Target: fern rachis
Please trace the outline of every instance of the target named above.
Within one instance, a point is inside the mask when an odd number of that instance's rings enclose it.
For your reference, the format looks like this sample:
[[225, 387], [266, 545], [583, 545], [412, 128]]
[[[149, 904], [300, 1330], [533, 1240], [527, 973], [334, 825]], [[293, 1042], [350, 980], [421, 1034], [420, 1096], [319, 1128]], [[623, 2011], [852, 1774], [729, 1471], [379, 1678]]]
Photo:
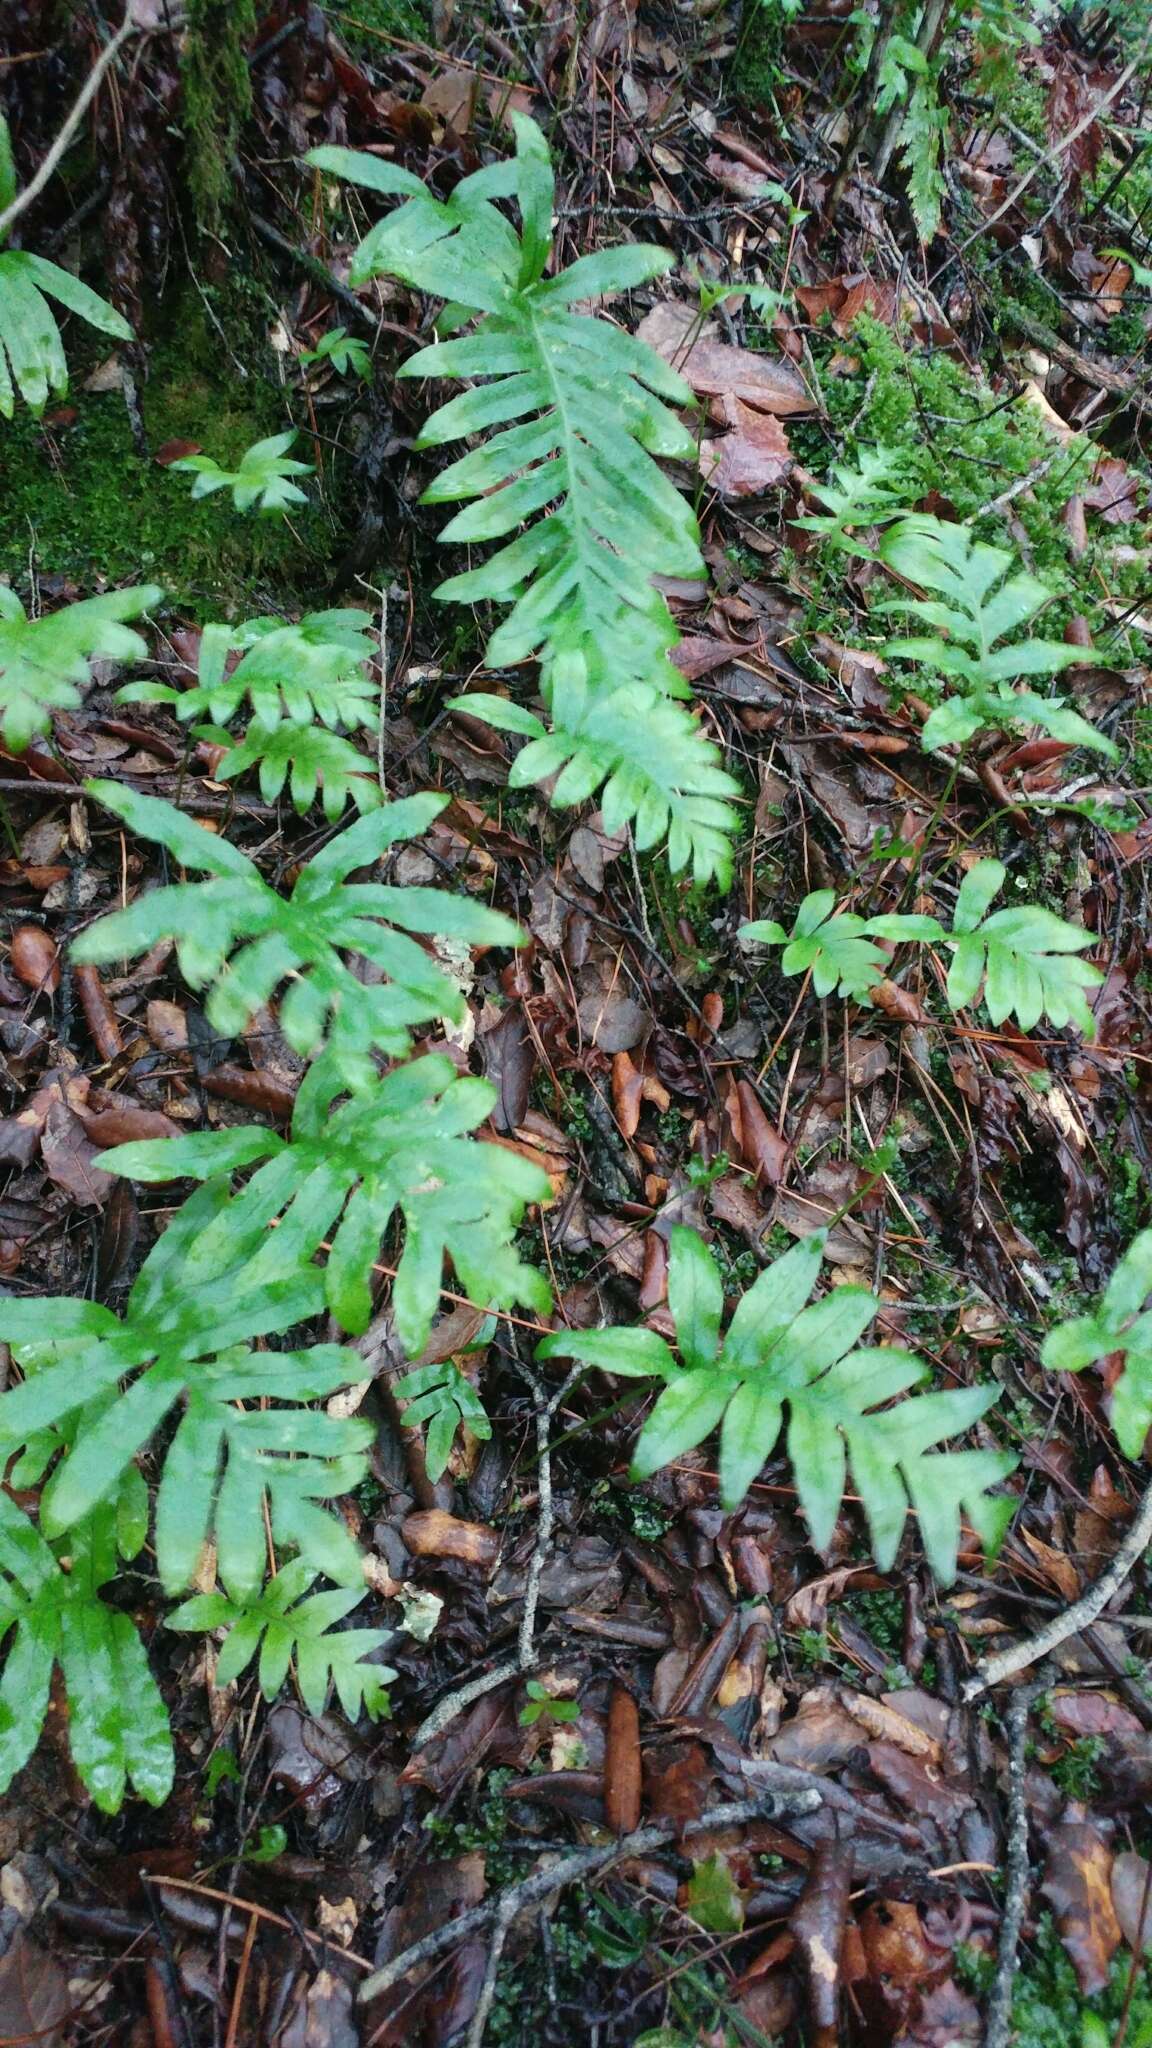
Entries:
[[[653, 456], [694, 457], [694, 441], [668, 407], [692, 402], [682, 378], [643, 344], [598, 319], [570, 312], [571, 302], [624, 290], [668, 268], [666, 252], [636, 245], [581, 258], [558, 276], [544, 277], [551, 241], [552, 175], [544, 140], [532, 122], [515, 115], [517, 158], [464, 179], [445, 203], [371, 160], [337, 148], [313, 151], [309, 161], [378, 189], [405, 193], [407, 203], [372, 230], [354, 262], [354, 277], [392, 274], [427, 292], [458, 301], [480, 317], [475, 333], [426, 348], [404, 366], [404, 376], [489, 377], [440, 408], [420, 436], [425, 447], [499, 428], [491, 438], [450, 466], [428, 490], [428, 501], [477, 500], [447, 523], [440, 538], [460, 542], [502, 539], [518, 525], [527, 528], [482, 566], [453, 577], [436, 593], [445, 600], [512, 602], [512, 612], [489, 642], [488, 660], [498, 666], [538, 655], [552, 732], [540, 726], [516, 764], [521, 783], [559, 773], [554, 802], [575, 804], [604, 786], [603, 809], [609, 831], [632, 821], [641, 847], [667, 836], [673, 869], [691, 865], [698, 880], [729, 878], [734, 783], [680, 699], [687, 693], [667, 655], [679, 636], [651, 578], [700, 573], [698, 534], [690, 508], [659, 470]], [[491, 200], [514, 191], [523, 223], [519, 239]], [[484, 696], [456, 700], [475, 714], [490, 717], [494, 699]]]

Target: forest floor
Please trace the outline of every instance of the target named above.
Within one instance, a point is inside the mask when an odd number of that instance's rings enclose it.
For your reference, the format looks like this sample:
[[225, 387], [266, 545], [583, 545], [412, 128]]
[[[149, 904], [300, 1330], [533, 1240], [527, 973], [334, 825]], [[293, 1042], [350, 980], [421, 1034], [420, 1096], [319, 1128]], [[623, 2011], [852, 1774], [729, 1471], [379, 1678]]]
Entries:
[[[943, 1387], [995, 1381], [1001, 1398], [976, 1439], [1017, 1454], [1012, 1524], [994, 1562], [966, 1535], [956, 1585], [936, 1587], [912, 1528], [893, 1571], [877, 1571], [851, 1501], [817, 1556], [784, 1457], [770, 1461], [737, 1515], [722, 1512], [709, 1442], [637, 1487], [626, 1479], [641, 1394], [586, 1380], [554, 1412], [543, 1485], [539, 1407], [506, 1318], [447, 1299], [425, 1361], [455, 1359], [482, 1392], [492, 1436], [461, 1438], [436, 1482], [392, 1392], [386, 1296], [368, 1338], [373, 1477], [342, 1507], [375, 1567], [359, 1624], [392, 1627], [392, 1717], [375, 1725], [261, 1699], [252, 1675], [213, 1691], [203, 1648], [168, 1630], [145, 1552], [116, 1593], [142, 1628], [176, 1734], [176, 1787], [166, 1806], [98, 1813], [74, 1775], [59, 1711], [0, 1813], [0, 2042], [334, 2048], [466, 2042], [469, 2048], [764, 2048], [769, 2042], [1137, 2048], [1152, 2041], [1152, 1977], [1143, 1959], [1152, 1849], [1152, 1585], [1142, 1556], [1107, 1606], [1010, 1687], [964, 1703], [975, 1662], [1076, 1604], [1117, 1555], [1150, 1475], [1116, 1447], [1108, 1361], [1073, 1377], [1041, 1366], [1044, 1332], [1089, 1307], [1152, 1209], [1152, 997], [1146, 868], [1152, 841], [1149, 62], [1127, 15], [1060, 13], [993, 78], [962, 9], [939, 81], [944, 152], [941, 232], [920, 243], [898, 159], [877, 184], [865, 78], [850, 79], [848, 5], [500, 9], [365, 3], [271, 9], [250, 48], [254, 104], [221, 234], [199, 239], [180, 198], [175, 40], [157, 20], [24, 227], [26, 247], [80, 247], [91, 282], [135, 310], [140, 345], [120, 351], [71, 324], [68, 398], [0, 427], [0, 575], [42, 610], [129, 581], [164, 586], [141, 673], [187, 683], [205, 621], [362, 605], [377, 625], [387, 792], [440, 789], [452, 799], [399, 878], [481, 896], [521, 921], [526, 949], [478, 959], [451, 1057], [496, 1084], [495, 1135], [546, 1167], [555, 1195], [523, 1237], [574, 1325], [665, 1318], [669, 1229], [687, 1221], [707, 1236], [732, 1296], [829, 1216], [834, 1277], [877, 1291], [882, 1339], [916, 1348]], [[632, 237], [667, 244], [676, 269], [612, 308], [685, 365], [723, 456], [710, 482], [673, 472], [697, 503], [709, 577], [671, 588], [683, 669], [743, 794], [734, 890], [695, 887], [582, 811], [506, 785], [515, 742], [446, 706], [482, 676], [486, 618], [430, 600], [445, 565], [422, 494], [441, 457], [416, 446], [427, 394], [395, 372], [428, 334], [420, 295], [392, 282], [349, 291], [348, 261], [374, 210], [300, 165], [324, 140], [378, 148], [441, 187], [508, 150], [510, 107], [541, 121], [557, 160], [556, 262]], [[66, 942], [122, 890], [160, 875], [158, 850], [87, 811], [78, 785], [98, 774], [235, 828], [276, 876], [324, 841], [324, 821], [219, 782], [167, 708], [116, 703], [121, 674], [99, 664], [83, 702], [24, 753], [0, 751], [0, 1045], [0, 1271], [6, 1291], [122, 1299], [172, 1199], [92, 1164], [109, 1143], [289, 1116], [302, 1068], [269, 1018], [222, 1044], [166, 950], [77, 986]], [[900, 452], [908, 506], [975, 525], [1052, 589], [1043, 632], [1084, 648], [1062, 688], [1119, 749], [1108, 761], [1045, 735], [983, 734], [959, 777], [918, 743], [923, 709], [885, 649], [875, 566], [798, 526], [834, 464], [876, 447]], [[1001, 859], [1019, 892], [1093, 932], [1095, 1038], [950, 1012], [927, 953], [861, 1003], [821, 998], [736, 942], [747, 918], [791, 919], [812, 889], [868, 915], [979, 854]], [[62, 32], [24, 0], [0, 26], [0, 87], [27, 177], [84, 77], [95, 45], [82, 7]], [[313, 469], [306, 508], [273, 523], [191, 495], [172, 459], [202, 446], [224, 463], [291, 424]], [[623, 1824], [648, 1830], [625, 1858], [496, 1918], [512, 1888]], [[462, 1914], [489, 1907], [453, 1944], [358, 2003], [362, 1980]], [[779, 302], [713, 295], [687, 358], [660, 318], [723, 283], [771, 286]], [[337, 323], [372, 349], [364, 379], [300, 357]], [[1023, 1912], [1008, 2018], [992, 1992], [1011, 1910]], [[806, 395], [781, 413], [769, 369], [783, 361]], [[536, 1601], [532, 1664], [515, 1669], [526, 1597]]]

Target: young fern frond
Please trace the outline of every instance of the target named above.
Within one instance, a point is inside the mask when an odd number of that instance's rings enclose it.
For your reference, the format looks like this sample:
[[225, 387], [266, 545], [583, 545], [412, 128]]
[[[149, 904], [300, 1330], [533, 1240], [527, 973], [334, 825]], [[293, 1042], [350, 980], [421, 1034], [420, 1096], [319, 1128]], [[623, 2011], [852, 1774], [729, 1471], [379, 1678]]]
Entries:
[[[441, 473], [425, 495], [429, 502], [472, 501], [441, 531], [444, 541], [505, 543], [485, 564], [449, 579], [436, 594], [444, 600], [511, 603], [512, 611], [490, 640], [486, 659], [495, 667], [538, 657], [552, 732], [538, 731], [517, 765], [519, 781], [538, 781], [562, 769], [554, 801], [574, 804], [603, 786], [602, 807], [609, 832], [631, 823], [642, 848], [667, 838], [673, 869], [691, 865], [697, 880], [729, 879], [734, 783], [688, 712], [674, 701], [688, 692], [667, 656], [679, 636], [653, 577], [698, 575], [702, 568], [695, 517], [653, 458], [695, 459], [694, 439], [668, 407], [692, 403], [688, 385], [647, 346], [601, 319], [571, 312], [572, 303], [619, 292], [663, 273], [672, 260], [664, 250], [634, 244], [580, 258], [564, 273], [548, 278], [554, 181], [546, 144], [536, 124], [515, 114], [516, 157], [466, 177], [444, 201], [396, 167], [341, 148], [320, 147], [307, 160], [406, 202], [371, 231], [352, 262], [352, 282], [389, 274], [452, 304], [454, 318], [480, 316], [472, 334], [425, 348], [403, 366], [404, 376], [484, 378], [432, 415], [420, 444], [433, 447], [469, 435], [488, 437]], [[515, 196], [522, 230], [518, 236], [492, 201]], [[489, 715], [492, 699], [456, 700], [477, 716]]]
[[867, 1289], [844, 1285], [808, 1307], [824, 1255], [825, 1232], [816, 1233], [777, 1259], [744, 1294], [723, 1337], [724, 1290], [719, 1268], [696, 1232], [678, 1226], [671, 1231], [668, 1297], [682, 1363], [659, 1335], [645, 1328], [557, 1332], [538, 1345], [537, 1358], [567, 1357], [626, 1377], [655, 1378], [666, 1383], [637, 1439], [631, 1476], [644, 1479], [701, 1443], [719, 1425], [720, 1498], [728, 1511], [738, 1508], [777, 1443], [788, 1408], [787, 1448], [813, 1546], [822, 1551], [831, 1540], [849, 1476], [863, 1504], [877, 1563], [885, 1571], [894, 1563], [909, 1504], [915, 1509], [928, 1562], [942, 1585], [954, 1578], [962, 1511], [987, 1548], [994, 1549], [1003, 1535], [1013, 1504], [988, 1492], [1016, 1466], [1011, 1456], [988, 1450], [931, 1452], [935, 1445], [970, 1428], [998, 1396], [984, 1385], [896, 1399], [929, 1373], [923, 1361], [903, 1349], [857, 1346], [882, 1305]]
[[884, 914], [866, 920], [851, 912], [835, 913], [835, 891], [810, 892], [800, 904], [790, 936], [776, 920], [759, 920], [740, 927], [738, 936], [743, 944], [784, 945], [780, 971], [791, 976], [811, 972], [814, 993], [821, 998], [833, 994], [865, 1002], [890, 965], [875, 938], [948, 946], [954, 952], [947, 980], [947, 997], [954, 1010], [974, 1004], [982, 992], [995, 1025], [1012, 1016], [1023, 1031], [1031, 1029], [1045, 1016], [1056, 1027], [1070, 1024], [1091, 1038], [1096, 1024], [1084, 992], [1104, 981], [1098, 968], [1073, 956], [1092, 946], [1093, 935], [1038, 904], [1025, 903], [985, 916], [1008, 874], [999, 861], [983, 860], [975, 864], [961, 883], [951, 932], [930, 914]]
[[[286, 720], [309, 726], [316, 720], [336, 732], [377, 725], [379, 708], [377, 691], [364, 669], [379, 651], [370, 635], [371, 615], [356, 608], [339, 608], [305, 615], [295, 623], [274, 617], [257, 618], [238, 626], [212, 623], [203, 629], [198, 649], [196, 686], [186, 690], [149, 680], [128, 684], [117, 693], [119, 702], [164, 702], [183, 723], [203, 718], [221, 726], [231, 721], [247, 698], [254, 721], [270, 730]], [[227, 659], [238, 650], [241, 658], [229, 672]]]
[[[0, 418], [13, 418], [17, 391], [35, 414], [43, 411], [49, 396], [64, 397], [68, 388], [68, 369], [57, 320], [48, 300], [52, 299], [96, 330], [120, 341], [132, 341], [132, 329], [118, 312], [70, 272], [44, 258], [24, 250], [0, 249]], [[17, 187], [8, 123], [0, 112], [0, 212], [16, 197]]]
[[100, 1156], [103, 1168], [145, 1181], [225, 1175], [262, 1161], [242, 1193], [201, 1240], [196, 1253], [207, 1269], [228, 1255], [229, 1236], [238, 1225], [262, 1232], [277, 1217], [306, 1214], [314, 1245], [331, 1234], [331, 1248], [323, 1276], [327, 1306], [345, 1330], [359, 1335], [371, 1316], [373, 1267], [395, 1214], [404, 1217], [405, 1238], [391, 1297], [398, 1335], [411, 1357], [423, 1351], [439, 1303], [444, 1254], [450, 1257], [465, 1293], [481, 1307], [525, 1304], [545, 1315], [552, 1302], [543, 1277], [519, 1258], [511, 1240], [528, 1204], [548, 1202], [552, 1186], [542, 1168], [505, 1147], [477, 1142], [469, 1135], [489, 1115], [497, 1097], [491, 1083], [458, 1075], [449, 1059], [431, 1055], [400, 1067], [341, 1104], [345, 1084], [330, 1062], [320, 1058], [309, 1070], [297, 1095], [290, 1141], [256, 1126], [127, 1145]]
[[821, 998], [832, 993], [864, 1001], [886, 972], [889, 962], [881, 947], [873, 942], [878, 937], [892, 941], [941, 939], [944, 935], [938, 921], [932, 916], [891, 914], [865, 920], [852, 912], [835, 913], [835, 890], [812, 892], [801, 901], [790, 936], [775, 920], [759, 920], [741, 927], [738, 936], [743, 944], [784, 945], [780, 971], [790, 976], [812, 971], [814, 993]]
[[246, 448], [235, 470], [224, 469], [214, 458], [203, 454], [183, 456], [170, 464], [173, 472], [194, 474], [192, 496], [195, 501], [224, 488], [230, 491], [235, 509], [241, 513], [256, 508], [265, 515], [282, 515], [290, 505], [307, 503], [306, 493], [288, 479], [294, 476], [311, 474], [313, 466], [286, 455], [297, 438], [295, 430], [290, 431], [266, 438]]
[[259, 1652], [258, 1677], [264, 1699], [273, 1700], [279, 1692], [293, 1663], [302, 1700], [311, 1715], [322, 1715], [334, 1687], [344, 1713], [354, 1722], [362, 1710], [375, 1720], [388, 1711], [387, 1682], [396, 1675], [392, 1668], [367, 1660], [391, 1639], [391, 1631], [380, 1629], [341, 1630], [337, 1625], [366, 1597], [362, 1588], [310, 1593], [316, 1574], [299, 1558], [283, 1568], [259, 1592], [195, 1595], [169, 1615], [167, 1626], [180, 1631], [229, 1630], [217, 1659], [216, 1682], [222, 1686], [239, 1677]]
[[873, 549], [857, 536], [859, 530], [884, 525], [907, 516], [906, 492], [899, 487], [904, 463], [898, 450], [881, 448], [860, 450], [854, 467], [848, 463], [834, 464], [828, 482], [809, 485], [810, 493], [827, 509], [822, 513], [797, 517], [793, 524], [818, 534], [826, 545], [869, 561], [874, 558]]
[[99, 1590], [116, 1575], [117, 1559], [113, 1512], [98, 1508], [69, 1533], [66, 1571], [51, 1547], [9, 1495], [0, 1488], [0, 1644], [7, 1648], [0, 1680], [0, 1793], [4, 1793], [36, 1747], [48, 1712], [54, 1667], [60, 1668], [67, 1705], [66, 1725], [73, 1762], [94, 1803], [108, 1814], [118, 1811], [128, 1785], [152, 1806], [161, 1806], [172, 1788], [174, 1755], [167, 1714], [131, 1616], [102, 1601]]
[[974, 1003], [983, 984], [984, 999], [994, 1025], [1012, 1016], [1023, 1031], [1031, 1029], [1045, 1016], [1053, 1026], [1073, 1025], [1089, 1039], [1095, 1034], [1095, 1019], [1084, 991], [1102, 985], [1105, 976], [1093, 965], [1074, 956], [1092, 946], [1093, 934], [1063, 919], [1040, 904], [1023, 903], [987, 915], [991, 903], [1003, 887], [1008, 873], [999, 861], [988, 859], [977, 862], [960, 883], [952, 931], [945, 941], [954, 948], [946, 986], [954, 1010]]
[[[219, 1561], [232, 1586], [255, 1591], [264, 1578], [264, 1502], [275, 1536], [339, 1582], [360, 1582], [360, 1557], [342, 1522], [315, 1505], [355, 1487], [365, 1473], [371, 1426], [311, 1412], [300, 1406], [352, 1383], [363, 1366], [352, 1352], [331, 1344], [296, 1353], [255, 1350], [251, 1340], [284, 1332], [323, 1306], [323, 1276], [309, 1261], [315, 1238], [303, 1208], [273, 1234], [250, 1222], [218, 1182], [202, 1189], [178, 1212], [140, 1270], [122, 1319], [94, 1303], [64, 1298], [28, 1301], [0, 1297], [0, 1335], [26, 1374], [22, 1383], [0, 1396], [0, 1446], [8, 1452], [31, 1445], [40, 1452], [52, 1431], [65, 1446], [40, 1497], [40, 1526], [49, 1539], [78, 1528], [103, 1502], [120, 1502], [122, 1477], [178, 1406], [183, 1414], [164, 1458], [156, 1510], [157, 1567], [166, 1589], [176, 1592], [193, 1579], [207, 1538], [214, 1533]], [[225, 1209], [229, 1219], [209, 1263], [196, 1243]]]
[[23, 752], [34, 737], [49, 730], [52, 711], [75, 709], [81, 701], [81, 686], [88, 681], [90, 661], [99, 656], [120, 662], [141, 658], [148, 651], [143, 637], [123, 623], [156, 606], [163, 594], [159, 587], [145, 584], [69, 604], [39, 618], [29, 618], [14, 591], [0, 585], [0, 740], [13, 752]]
[[915, 663], [959, 685], [958, 693], [937, 706], [924, 725], [921, 742], [929, 750], [964, 742], [982, 728], [1039, 725], [1056, 738], [1115, 757], [1116, 745], [1059, 697], [1044, 697], [1032, 690], [1013, 687], [1021, 676], [1050, 676], [1083, 661], [1083, 650], [1064, 642], [1029, 638], [1000, 644], [1029, 624], [1053, 595], [1035, 576], [1018, 570], [1013, 553], [976, 540], [967, 526], [916, 514], [889, 528], [878, 546], [879, 559], [903, 581], [933, 594], [927, 598], [887, 600], [884, 610], [909, 614], [935, 630], [932, 635], [890, 641], [885, 656]]
[[[474, 945], [519, 945], [524, 937], [510, 918], [468, 899], [435, 889], [348, 882], [352, 870], [376, 861], [396, 842], [424, 831], [449, 799], [430, 792], [383, 806], [352, 824], [300, 869], [290, 898], [276, 894], [241, 850], [198, 826], [168, 803], [98, 781], [88, 791], [142, 836], [160, 842], [182, 866], [207, 872], [211, 880], [156, 889], [89, 927], [74, 944], [73, 955], [82, 962], [100, 963], [136, 956], [166, 937], [175, 940], [181, 970], [192, 987], [211, 989], [204, 1009], [212, 1027], [226, 1036], [237, 1034], [287, 980], [278, 1020], [291, 1047], [309, 1057], [326, 1043], [344, 1079], [354, 1084], [372, 1076], [371, 1053], [377, 1049], [400, 1059], [411, 1049], [411, 1028], [441, 1016], [459, 1022], [464, 1010], [462, 993], [410, 934], [436, 934]], [[342, 957], [343, 950], [361, 955], [388, 977], [371, 987], [359, 980]]]
[[[213, 773], [226, 782], [256, 769], [264, 801], [276, 803], [287, 782], [294, 809], [301, 815], [311, 808], [320, 788], [325, 817], [336, 823], [350, 799], [361, 813], [378, 807], [382, 801], [375, 763], [340, 734], [347, 728], [379, 726], [379, 696], [364, 667], [378, 650], [366, 633], [370, 615], [352, 608], [310, 614], [294, 623], [272, 618], [254, 620], [238, 628], [217, 624], [205, 626], [199, 644], [196, 687], [184, 691], [149, 679], [130, 684], [117, 693], [120, 702], [164, 702], [182, 722], [207, 715], [214, 723], [192, 727], [196, 738], [228, 749]], [[243, 739], [237, 742], [221, 723], [235, 716], [246, 696], [254, 714]], [[229, 673], [228, 657], [239, 649], [242, 657]]]
[[446, 1470], [457, 1428], [464, 1427], [478, 1440], [490, 1440], [493, 1430], [482, 1401], [471, 1382], [453, 1361], [447, 1360], [417, 1368], [394, 1383], [393, 1391], [404, 1404], [404, 1425], [422, 1425], [425, 1430], [424, 1455], [428, 1477], [434, 1484]]
[[227, 746], [226, 754], [213, 768], [214, 780], [229, 781], [256, 770], [262, 799], [274, 805], [287, 785], [293, 809], [303, 817], [319, 798], [327, 821], [337, 823], [351, 801], [361, 815], [379, 808], [384, 801], [374, 762], [339, 733], [286, 720], [270, 728], [253, 719], [242, 741], [232, 744], [228, 733], [211, 725], [193, 728], [196, 738]]
[[1132, 1242], [1116, 1267], [1095, 1311], [1060, 1324], [1046, 1335], [1040, 1356], [1050, 1370], [1076, 1372], [1115, 1354], [1123, 1356], [1123, 1371], [1110, 1385], [1110, 1417], [1121, 1449], [1128, 1458], [1140, 1459], [1152, 1422], [1152, 1314], [1145, 1305], [1152, 1290], [1152, 1230], [1144, 1230]]

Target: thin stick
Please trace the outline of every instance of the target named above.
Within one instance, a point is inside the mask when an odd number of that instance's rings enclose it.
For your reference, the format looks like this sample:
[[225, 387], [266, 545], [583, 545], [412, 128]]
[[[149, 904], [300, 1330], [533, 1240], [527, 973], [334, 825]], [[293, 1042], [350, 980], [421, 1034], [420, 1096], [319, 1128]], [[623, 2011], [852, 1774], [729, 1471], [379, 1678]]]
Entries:
[[819, 1787], [719, 1805], [687, 1824], [674, 1820], [652, 1823], [606, 1845], [579, 1850], [533, 1875], [497, 1899], [471, 1909], [439, 1927], [371, 1975], [360, 1988], [359, 1999], [365, 2003], [379, 1996], [422, 1964], [436, 1959], [462, 1940], [491, 1926], [507, 1911], [509, 1924], [520, 1913], [568, 1886], [601, 1873], [620, 1860], [646, 1855], [684, 1836], [745, 1823], [749, 1820], [812, 1812], [822, 1803]]
[[139, 29], [129, 10], [119, 29], [102, 51], [58, 134], [33, 177], [0, 214], [0, 239], [4, 236], [15, 221], [33, 202], [48, 183], [70, 144], [107, 71], [125, 44]]
[[1019, 1940], [1027, 1892], [1028, 1870], [1028, 1825], [1025, 1752], [1028, 1717], [1032, 1688], [1022, 1687], [1012, 1695], [1004, 1717], [1009, 1740], [1009, 1813], [1005, 1900], [999, 1935], [996, 1973], [986, 2012], [984, 2048], [1008, 2048], [1012, 2021], [1012, 1998]]
[[1080, 1599], [1058, 1613], [1032, 1637], [1009, 1648], [978, 1665], [961, 1690], [964, 1701], [969, 1703], [996, 1685], [1024, 1671], [1063, 1642], [1077, 1634], [1097, 1619], [1111, 1598], [1120, 1590], [1152, 1541], [1152, 1485], [1148, 1485], [1129, 1531], [1106, 1569]]
[[533, 1378], [532, 1385], [536, 1416], [538, 1515], [533, 1550], [526, 1577], [523, 1609], [519, 1625], [516, 1656], [460, 1686], [443, 1699], [419, 1727], [410, 1742], [413, 1751], [423, 1748], [472, 1702], [492, 1690], [534, 1669], [540, 1660], [534, 1640], [541, 1580], [554, 1525], [551, 1462], [551, 1426], [558, 1409], [585, 1368], [578, 1363], [549, 1397]]
[[1146, 30], [1136, 54], [1092, 108], [1064, 135], [1057, 139], [1043, 155], [1039, 157], [997, 208], [958, 246], [956, 253], [961, 254], [1011, 210], [1045, 165], [1057, 162], [1076, 140], [1095, 124], [1105, 109], [1119, 94], [1137, 72], [1142, 62], [1152, 34], [1152, 23]]
[[516, 1914], [515, 1895], [513, 1891], [502, 1895], [498, 1908], [483, 1982], [466, 2039], [466, 2048], [483, 2048], [484, 2037], [496, 1990], [500, 1964], [509, 1929]]
[[519, 1656], [490, 1669], [444, 1697], [418, 1728], [410, 1741], [410, 1750], [415, 1752], [424, 1747], [437, 1735], [467, 1706], [490, 1691], [520, 1675], [525, 1667]]

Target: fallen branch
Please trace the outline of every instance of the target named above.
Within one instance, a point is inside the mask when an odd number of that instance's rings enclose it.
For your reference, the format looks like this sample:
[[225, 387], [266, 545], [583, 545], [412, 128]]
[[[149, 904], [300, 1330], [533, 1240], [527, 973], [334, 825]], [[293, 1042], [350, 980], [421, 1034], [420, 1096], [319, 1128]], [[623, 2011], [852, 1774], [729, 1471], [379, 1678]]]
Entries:
[[1139, 388], [1139, 379], [1101, 359], [1088, 356], [1061, 337], [1041, 320], [1013, 301], [1005, 316], [1008, 323], [1045, 352], [1064, 369], [1069, 371], [1084, 382], [1119, 398], [1130, 398]]
[[1028, 1717], [1032, 1691], [1025, 1686], [1013, 1694], [1006, 1709], [1005, 1722], [1009, 1740], [1009, 1816], [1006, 1865], [1006, 1892], [999, 1934], [996, 1973], [986, 2012], [984, 2048], [1007, 2048], [1011, 2033], [1013, 1988], [1019, 1939], [1027, 1893], [1028, 1869], [1028, 1826], [1025, 1752]]
[[0, 239], [4, 238], [12, 225], [40, 194], [49, 181], [70, 144], [107, 71], [127, 41], [139, 31], [130, 9], [120, 27], [102, 51], [56, 137], [29, 183], [15, 196], [0, 214]]
[[1057, 1614], [1032, 1637], [1001, 1652], [979, 1665], [963, 1686], [962, 1697], [969, 1704], [991, 1688], [1029, 1668], [1063, 1642], [1080, 1633], [1098, 1618], [1107, 1604], [1122, 1587], [1152, 1541], [1152, 1485], [1148, 1485], [1130, 1528], [1107, 1568], [1081, 1598]]
[[508, 1926], [517, 1915], [573, 1884], [601, 1874], [615, 1862], [649, 1854], [679, 1839], [745, 1823], [757, 1819], [777, 1819], [786, 1815], [813, 1812], [822, 1802], [821, 1790], [816, 1785], [791, 1793], [781, 1793], [718, 1805], [687, 1824], [674, 1820], [650, 1823], [608, 1844], [580, 1850], [537, 1872], [496, 1899], [466, 1911], [408, 1948], [365, 1981], [357, 1995], [362, 2003], [379, 1996], [423, 1963], [432, 1961], [463, 1940], [504, 1920]]

